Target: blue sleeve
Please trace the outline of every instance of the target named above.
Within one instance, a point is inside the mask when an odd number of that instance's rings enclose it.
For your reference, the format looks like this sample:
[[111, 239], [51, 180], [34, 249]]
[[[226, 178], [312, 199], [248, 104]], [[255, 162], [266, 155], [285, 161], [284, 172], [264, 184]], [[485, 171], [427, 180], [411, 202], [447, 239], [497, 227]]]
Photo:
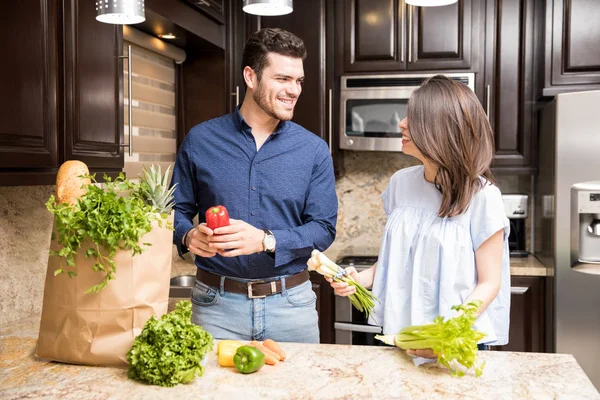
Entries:
[[470, 223], [470, 227], [473, 249], [475, 251], [488, 239], [499, 230], [504, 229], [504, 240], [507, 241], [510, 231], [510, 223], [505, 213], [500, 190], [497, 187], [487, 183], [486, 186], [477, 193], [473, 198]]
[[171, 183], [171, 186], [177, 184], [174, 196], [175, 206], [173, 243], [177, 246], [180, 257], [189, 250], [181, 243], [182, 239], [186, 232], [193, 228], [193, 219], [198, 212], [196, 184], [195, 178], [194, 167], [191, 158], [190, 150], [191, 146], [191, 135], [187, 135], [183, 142], [177, 155]]
[[313, 249], [324, 251], [331, 245], [335, 237], [337, 220], [338, 202], [335, 187], [335, 179], [332, 159], [327, 146], [325, 142], [321, 141], [316, 155], [311, 179], [305, 201], [304, 211], [302, 215], [303, 224], [299, 227], [272, 231], [276, 239], [275, 262], [275, 267], [285, 265], [296, 259], [309, 256]]

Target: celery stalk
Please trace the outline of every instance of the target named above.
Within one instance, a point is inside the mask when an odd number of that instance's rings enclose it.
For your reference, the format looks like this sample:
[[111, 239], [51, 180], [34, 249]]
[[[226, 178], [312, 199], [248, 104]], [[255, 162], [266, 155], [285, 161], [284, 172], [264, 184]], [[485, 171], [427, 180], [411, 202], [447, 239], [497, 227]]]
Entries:
[[438, 363], [447, 367], [452, 375], [461, 376], [465, 374], [464, 369], [474, 369], [476, 376], [481, 376], [485, 363], [478, 363], [477, 356], [477, 343], [486, 335], [481, 332], [474, 330], [473, 325], [476, 319], [476, 313], [481, 304], [481, 300], [462, 305], [453, 306], [452, 309], [463, 313], [453, 318], [445, 319], [439, 316], [430, 324], [408, 327], [404, 328], [390, 339], [390, 335], [375, 337], [387, 344], [392, 344], [405, 350], [412, 349], [432, 349], [438, 357]]

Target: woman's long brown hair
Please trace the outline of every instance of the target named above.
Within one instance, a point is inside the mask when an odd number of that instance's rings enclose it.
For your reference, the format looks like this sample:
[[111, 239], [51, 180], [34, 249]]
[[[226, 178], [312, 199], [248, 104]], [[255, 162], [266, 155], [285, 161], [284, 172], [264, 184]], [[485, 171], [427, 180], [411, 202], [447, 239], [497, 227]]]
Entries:
[[428, 79], [414, 92], [409, 101], [407, 118], [412, 141], [426, 158], [439, 167], [434, 182], [442, 194], [442, 202], [438, 213], [439, 217], [451, 217], [464, 213], [468, 208], [474, 195], [480, 190], [485, 183], [481, 178], [494, 182], [490, 167], [493, 157], [494, 139], [490, 124], [481, 105], [472, 90], [465, 85], [441, 75], [437, 75]]

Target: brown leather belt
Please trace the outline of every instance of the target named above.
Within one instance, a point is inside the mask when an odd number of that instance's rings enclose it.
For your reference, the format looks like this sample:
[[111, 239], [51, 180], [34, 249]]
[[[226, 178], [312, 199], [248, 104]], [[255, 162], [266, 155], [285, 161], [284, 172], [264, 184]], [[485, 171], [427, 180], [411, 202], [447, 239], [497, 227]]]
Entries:
[[[265, 280], [254, 280], [246, 282], [242, 282], [226, 277], [225, 276], [224, 287], [225, 291], [236, 293], [247, 294], [249, 298], [260, 298], [275, 294], [282, 292], [282, 285], [280, 279], [265, 282]], [[221, 276], [207, 272], [198, 268], [196, 275], [197, 280], [205, 284], [216, 288], [220, 288]], [[303, 270], [302, 272], [285, 278], [286, 286], [286, 290], [295, 287], [309, 280], [310, 276], [308, 270]]]

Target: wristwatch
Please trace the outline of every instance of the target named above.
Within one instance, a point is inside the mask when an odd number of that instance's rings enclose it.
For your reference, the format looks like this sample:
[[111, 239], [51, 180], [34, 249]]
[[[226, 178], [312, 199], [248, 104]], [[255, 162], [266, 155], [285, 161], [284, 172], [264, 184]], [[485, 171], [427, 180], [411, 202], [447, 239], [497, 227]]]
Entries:
[[263, 251], [268, 252], [274, 252], [275, 250], [276, 245], [276, 241], [275, 237], [271, 231], [266, 229], [264, 229], [265, 235], [262, 242], [263, 246]]

